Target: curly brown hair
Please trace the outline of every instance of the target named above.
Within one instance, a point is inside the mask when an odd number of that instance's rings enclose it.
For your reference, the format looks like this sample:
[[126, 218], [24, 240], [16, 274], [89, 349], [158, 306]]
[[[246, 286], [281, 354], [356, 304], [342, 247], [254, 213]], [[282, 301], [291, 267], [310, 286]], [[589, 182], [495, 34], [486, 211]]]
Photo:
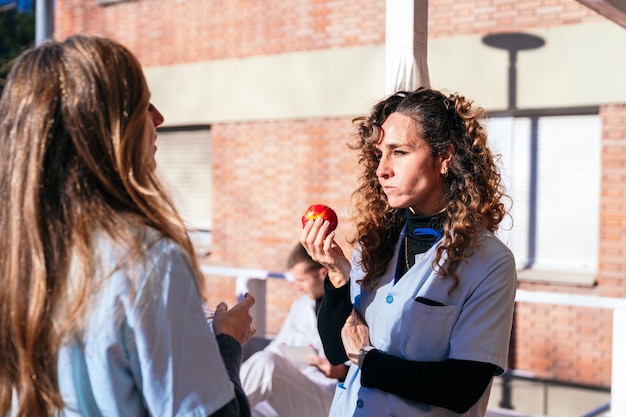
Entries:
[[[433, 158], [439, 156], [452, 145], [454, 152], [444, 179], [446, 192], [443, 203], [448, 215], [444, 227], [444, 235], [437, 248], [433, 268], [444, 277], [449, 276], [454, 280], [451, 291], [458, 285], [460, 277], [455, 273], [460, 263], [476, 249], [478, 236], [485, 230], [495, 232], [508, 211], [502, 201], [506, 197], [495, 157], [487, 145], [487, 135], [480, 121], [487, 116], [483, 108], [473, 107], [471, 100], [457, 94], [448, 95], [432, 89], [420, 88], [412, 92], [400, 91], [375, 104], [369, 116], [356, 118], [353, 122], [357, 128], [356, 143], [349, 146], [359, 152], [359, 162], [364, 168], [357, 187], [353, 194], [353, 208], [352, 219], [356, 227], [356, 236], [350, 240], [352, 244], [358, 243], [361, 251], [361, 266], [365, 274], [361, 284], [370, 290], [376, 287], [378, 278], [386, 271], [393, 256], [396, 243], [405, 221], [404, 210], [390, 207], [376, 174], [379, 162], [376, 146], [381, 137], [381, 127], [391, 113], [399, 113], [414, 119], [419, 135], [429, 144]], [[443, 253], [447, 253], [445, 264], [440, 266]]]

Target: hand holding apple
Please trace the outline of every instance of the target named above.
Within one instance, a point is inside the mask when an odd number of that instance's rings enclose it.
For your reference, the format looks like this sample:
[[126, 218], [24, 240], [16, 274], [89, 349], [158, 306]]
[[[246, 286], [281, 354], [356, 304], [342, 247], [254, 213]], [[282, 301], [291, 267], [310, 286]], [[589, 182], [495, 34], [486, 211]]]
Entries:
[[[300, 237], [300, 242], [314, 261], [319, 263], [328, 269], [328, 276], [333, 286], [338, 288], [349, 282], [351, 266], [349, 261], [344, 254], [340, 246], [335, 242], [333, 232], [338, 224], [337, 215], [334, 210], [327, 206], [322, 204], [315, 204], [308, 208], [302, 218], [303, 231]], [[318, 223], [307, 226], [309, 220], [315, 220], [321, 218], [328, 222], [329, 225]], [[323, 228], [324, 234], [319, 233]]]
[[329, 233], [336, 229], [338, 222], [338, 218], [336, 213], [333, 209], [326, 205], [320, 204], [315, 204], [310, 206], [302, 217], [302, 226], [304, 227], [309, 220], [314, 220], [319, 217], [320, 217], [329, 222], [328, 233]]

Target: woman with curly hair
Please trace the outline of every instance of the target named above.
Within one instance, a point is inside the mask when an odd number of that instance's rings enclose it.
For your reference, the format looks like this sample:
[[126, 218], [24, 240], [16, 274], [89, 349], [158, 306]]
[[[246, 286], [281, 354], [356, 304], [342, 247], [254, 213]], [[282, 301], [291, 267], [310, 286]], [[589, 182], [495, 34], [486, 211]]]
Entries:
[[247, 416], [251, 413], [238, 376], [243, 345], [254, 333], [248, 308], [255, 302], [251, 296], [229, 310], [222, 302], [216, 309], [212, 333], [203, 311], [202, 295], [203, 281], [185, 225], [155, 174], [156, 128], [164, 118], [150, 102], [150, 94], [139, 61], [122, 45], [104, 38], [76, 35], [62, 42], [49, 41], [22, 54], [11, 69], [0, 102], [0, 339], [0, 416], [29, 416]]
[[348, 260], [334, 240], [335, 232], [328, 233], [328, 222], [321, 219], [309, 221], [303, 230], [300, 240], [312, 257], [329, 270], [318, 324], [327, 355], [332, 364], [351, 363], [345, 382], [337, 386], [330, 416], [485, 416], [492, 378], [505, 369], [516, 291], [516, 270], [512, 253], [494, 234], [506, 213], [500, 176], [481, 121], [485, 112], [458, 94], [447, 95], [435, 90], [421, 88], [412, 92], [398, 92], [376, 104], [368, 117], [354, 119], [358, 130], [356, 148], [363, 170], [358, 188], [353, 195], [355, 207], [353, 218], [357, 232], [352, 260]]

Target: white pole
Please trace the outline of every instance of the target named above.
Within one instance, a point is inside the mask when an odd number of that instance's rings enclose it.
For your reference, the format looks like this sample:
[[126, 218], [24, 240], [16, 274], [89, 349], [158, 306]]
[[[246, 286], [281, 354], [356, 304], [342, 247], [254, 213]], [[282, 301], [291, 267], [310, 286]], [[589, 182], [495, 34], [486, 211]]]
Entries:
[[613, 330], [612, 353], [611, 401], [611, 410], [610, 415], [614, 417], [619, 417], [626, 416], [626, 310], [622, 309], [616, 309], [613, 313]]
[[420, 86], [430, 86], [427, 63], [427, 35], [428, 13], [428, 0], [386, 0], [386, 31], [385, 58], [386, 62], [385, 73], [385, 90], [387, 95], [399, 90], [413, 90]]

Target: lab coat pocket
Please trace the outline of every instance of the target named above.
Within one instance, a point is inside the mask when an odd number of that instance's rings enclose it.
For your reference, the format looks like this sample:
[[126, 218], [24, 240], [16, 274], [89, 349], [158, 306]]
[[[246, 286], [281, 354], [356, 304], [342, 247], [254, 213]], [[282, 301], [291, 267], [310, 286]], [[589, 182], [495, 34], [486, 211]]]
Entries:
[[349, 398], [352, 384], [359, 384], [360, 372], [356, 366], [352, 365], [350, 368], [345, 380], [337, 384], [329, 413], [329, 417], [340, 417], [345, 414], [344, 409], [349, 407]]
[[391, 339], [398, 341], [398, 352], [400, 356], [410, 360], [431, 361], [437, 361], [444, 360], [448, 356], [451, 335], [458, 316], [459, 307], [455, 305], [449, 306], [429, 305], [413, 301], [406, 304], [401, 317], [394, 330], [395, 336]]
[[426, 305], [433, 306], [444, 306], [444, 304], [438, 301], [430, 299], [420, 296], [419, 296], [415, 298], [415, 301]]

